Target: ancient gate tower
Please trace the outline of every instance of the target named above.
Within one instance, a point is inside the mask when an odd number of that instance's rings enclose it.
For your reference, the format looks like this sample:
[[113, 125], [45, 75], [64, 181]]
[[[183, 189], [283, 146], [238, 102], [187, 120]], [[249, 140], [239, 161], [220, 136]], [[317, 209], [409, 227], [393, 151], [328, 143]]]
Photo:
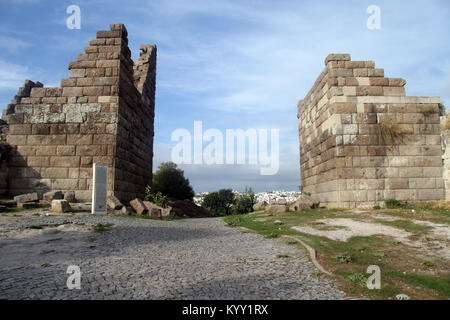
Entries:
[[375, 68], [374, 61], [350, 61], [350, 54], [330, 54], [325, 61], [326, 66], [305, 98], [298, 103], [301, 179], [302, 191], [311, 194], [314, 199], [328, 206], [348, 208], [382, 206], [385, 200], [395, 199], [401, 201], [414, 202], [445, 199], [442, 175], [442, 159], [440, 118], [440, 99], [436, 97], [405, 97], [405, 80], [397, 78], [385, 78], [383, 69]]
[[128, 45], [127, 30], [123, 24], [112, 24], [109, 31], [98, 31], [97, 36], [84, 49], [85, 53], [77, 55], [77, 61], [69, 63], [69, 78], [61, 79], [61, 87], [53, 88], [44, 88], [41, 83], [27, 80], [1, 117], [10, 125], [6, 140], [13, 149], [8, 161], [7, 191], [14, 194], [19, 194], [38, 190], [40, 193], [50, 190], [74, 190], [77, 199], [91, 199], [92, 165], [96, 163], [108, 165], [108, 193], [116, 195], [120, 199], [126, 201], [136, 197], [143, 197], [146, 186], [152, 182], [152, 172], [156, 62], [156, 45], [142, 45], [139, 59], [133, 63]]

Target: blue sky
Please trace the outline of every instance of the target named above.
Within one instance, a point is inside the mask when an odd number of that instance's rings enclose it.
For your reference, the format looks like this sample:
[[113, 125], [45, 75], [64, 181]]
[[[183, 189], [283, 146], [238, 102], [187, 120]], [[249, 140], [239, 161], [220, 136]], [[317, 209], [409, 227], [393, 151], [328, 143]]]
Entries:
[[[374, 60], [377, 67], [384, 68], [386, 76], [406, 78], [406, 95], [429, 96], [440, 96], [445, 105], [450, 106], [450, 1], [292, 1], [217, 1], [213, 0], [173, 1], [103, 1], [0, 0], [0, 109], [4, 109], [25, 79], [43, 82], [45, 86], [59, 86], [60, 79], [68, 77], [67, 66], [95, 35], [97, 30], [107, 30], [110, 23], [125, 23], [129, 34], [129, 43], [133, 60], [139, 55], [139, 44], [148, 43], [158, 45], [154, 171], [160, 162], [170, 160], [170, 151], [176, 143], [170, 140], [171, 134], [177, 127], [193, 131], [194, 120], [203, 120], [203, 129], [216, 128], [225, 133], [225, 129], [280, 129], [280, 169], [277, 175], [261, 176], [257, 165], [181, 165], [197, 192], [208, 191], [226, 187], [242, 190], [249, 185], [256, 191], [267, 191], [277, 189], [296, 190], [300, 182], [296, 105], [306, 94], [323, 68], [325, 57], [330, 53], [350, 53], [353, 60]], [[81, 8], [81, 30], [69, 30], [66, 26], [66, 8], [73, 3]], [[365, 26], [369, 15], [365, 11], [370, 4], [381, 8], [381, 30], [370, 30]]]

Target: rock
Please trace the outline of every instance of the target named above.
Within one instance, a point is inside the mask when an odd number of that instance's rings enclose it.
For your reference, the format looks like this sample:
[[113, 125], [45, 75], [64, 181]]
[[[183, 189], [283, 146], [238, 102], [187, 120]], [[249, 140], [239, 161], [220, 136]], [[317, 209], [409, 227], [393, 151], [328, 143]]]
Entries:
[[21, 202], [17, 203], [17, 207], [19, 208], [28, 209], [35, 208], [39, 207], [39, 203], [34, 202], [30, 202], [20, 203]]
[[60, 232], [62, 231], [56, 228], [45, 228], [47, 229], [43, 229], [39, 230], [39, 234], [44, 235], [48, 235], [55, 234]]
[[71, 202], [73, 202], [71, 203], [76, 202], [75, 193], [74, 191], [66, 191], [64, 194], [64, 200], [68, 201], [69, 203]]
[[7, 210], [9, 208], [6, 206], [0, 205], [0, 212], [3, 212]]
[[267, 205], [267, 202], [265, 201], [260, 201], [262, 202], [258, 202], [253, 205], [253, 210], [256, 211], [260, 211], [264, 210]]
[[169, 204], [172, 209], [170, 213], [171, 217], [177, 216], [182, 217], [207, 217], [216, 216], [215, 213], [207, 209], [197, 205], [193, 201], [187, 200], [173, 200], [169, 201]]
[[276, 204], [281, 205], [287, 205], [287, 202], [285, 198], [281, 198], [277, 200]]
[[18, 203], [22, 203], [34, 201], [38, 201], [39, 199], [38, 195], [35, 191], [34, 193], [31, 193], [19, 195], [14, 197], [14, 200]]
[[172, 217], [173, 216], [172, 213], [173, 209], [172, 211], [172, 207], [169, 206], [168, 208], [163, 208], [161, 211], [161, 213], [162, 217], [166, 217], [168, 216]]
[[71, 212], [72, 210], [72, 209], [68, 201], [66, 200], [52, 200], [51, 207], [51, 211], [56, 213], [60, 213]]
[[62, 191], [51, 191], [43, 194], [43, 200], [50, 201], [60, 199], [64, 199], [64, 197]]
[[288, 206], [284, 205], [275, 204], [271, 204], [266, 207], [265, 210], [268, 213], [284, 213], [288, 211]]
[[138, 198], [135, 199], [131, 201], [130, 200], [130, 205], [133, 209], [138, 215], [143, 215], [148, 213], [149, 211], [148, 209], [143, 202], [143, 201]]
[[296, 201], [290, 205], [289, 210], [290, 211], [300, 211], [307, 210], [318, 207], [318, 203], [314, 203], [314, 202], [311, 197], [303, 194], [298, 197]]
[[117, 197], [113, 196], [108, 196], [107, 199], [107, 208], [113, 210], [118, 210], [122, 209], [123, 205]]
[[151, 208], [149, 212], [150, 212], [150, 217], [153, 218], [160, 218], [162, 217], [161, 210], [162, 209], [155, 208]]
[[120, 214], [126, 215], [130, 215], [131, 213], [131, 208], [126, 206], [123, 206], [120, 211], [122, 213]]
[[9, 207], [13, 207], [17, 206], [17, 202], [14, 200], [0, 200], [0, 205]]

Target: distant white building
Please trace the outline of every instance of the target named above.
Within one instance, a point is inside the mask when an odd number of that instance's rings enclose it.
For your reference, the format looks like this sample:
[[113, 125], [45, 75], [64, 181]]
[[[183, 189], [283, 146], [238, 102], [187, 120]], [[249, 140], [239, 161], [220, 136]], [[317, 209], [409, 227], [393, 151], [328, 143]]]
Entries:
[[[285, 191], [279, 190], [281, 191], [275, 191], [265, 192], [255, 193], [257, 202], [265, 201], [268, 203], [275, 203], [279, 199], [285, 198], [288, 203], [293, 202], [300, 196], [301, 192], [295, 191]], [[196, 204], [201, 205], [203, 198], [211, 192], [204, 192], [196, 195], [195, 194], [194, 201]], [[236, 191], [232, 191], [236, 196], [243, 193]]]

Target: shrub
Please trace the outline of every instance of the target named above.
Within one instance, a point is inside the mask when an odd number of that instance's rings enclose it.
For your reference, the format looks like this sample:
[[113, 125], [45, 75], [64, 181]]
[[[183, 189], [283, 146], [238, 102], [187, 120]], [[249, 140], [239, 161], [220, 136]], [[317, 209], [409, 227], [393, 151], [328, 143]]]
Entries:
[[381, 144], [390, 145], [395, 143], [395, 142], [406, 134], [407, 130], [399, 125], [400, 124], [387, 122], [383, 122], [378, 124], [378, 135], [380, 143]]
[[439, 104], [439, 114], [440, 116], [444, 116], [446, 113], [446, 108], [444, 104], [440, 103]]
[[423, 261], [423, 265], [427, 266], [428, 267], [432, 267], [436, 265], [433, 263], [434, 262], [429, 261]]
[[351, 262], [352, 262], [352, 257], [350, 255], [346, 254], [342, 254], [335, 256], [335, 260], [340, 264], [347, 264]]
[[354, 283], [358, 285], [363, 288], [366, 287], [368, 277], [362, 273], [352, 273], [346, 277], [346, 280], [349, 282]]
[[406, 206], [406, 204], [394, 199], [390, 199], [392, 200], [386, 200], [385, 203], [386, 207], [391, 209], [394, 208], [401, 208]]
[[234, 203], [235, 198], [234, 194], [231, 189], [222, 189], [216, 192], [212, 192], [205, 196], [202, 203], [202, 207], [212, 210], [218, 213], [229, 215], [231, 213], [231, 209]]
[[253, 188], [247, 188], [246, 186], [245, 193], [237, 196], [235, 200], [234, 204], [232, 208], [233, 213], [238, 214], [243, 214], [248, 213], [253, 211], [253, 206], [256, 202], [256, 197], [252, 189]]
[[157, 172], [154, 174], [151, 189], [153, 194], [158, 194], [158, 192], [165, 196], [169, 198], [173, 198], [178, 200], [182, 200], [187, 199], [192, 200], [194, 196], [194, 191], [190, 184], [189, 180], [184, 177], [184, 171], [178, 168], [176, 164], [172, 162], [164, 162], [159, 165]]
[[168, 200], [167, 196], [165, 196], [160, 192], [154, 193], [149, 185], [148, 187], [147, 185], [145, 192], [145, 196], [144, 200], [147, 201], [149, 201], [163, 208], [167, 208], [168, 206]]

